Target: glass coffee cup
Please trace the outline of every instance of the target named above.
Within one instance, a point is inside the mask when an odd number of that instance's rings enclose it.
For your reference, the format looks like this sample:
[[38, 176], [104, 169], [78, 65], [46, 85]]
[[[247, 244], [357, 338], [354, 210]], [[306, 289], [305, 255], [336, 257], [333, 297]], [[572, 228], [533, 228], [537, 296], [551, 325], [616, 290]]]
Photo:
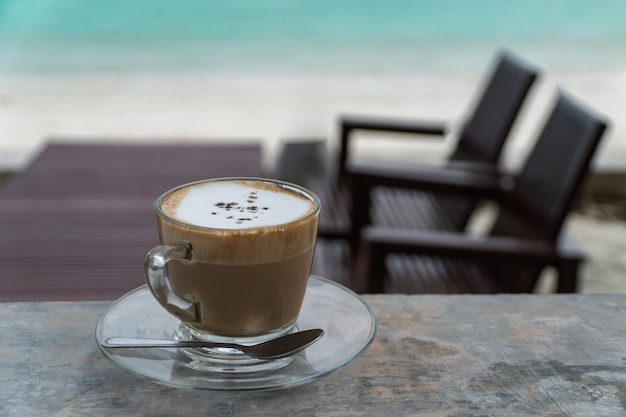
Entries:
[[155, 204], [157, 223], [161, 244], [150, 251], [145, 262], [146, 281], [153, 295], [162, 306], [182, 322], [178, 333], [181, 338], [249, 344], [258, 343], [292, 331], [299, 315], [310, 274], [315, 246], [320, 208], [319, 197], [300, 186], [276, 180], [253, 178], [220, 178], [200, 181], [179, 186], [164, 193]]

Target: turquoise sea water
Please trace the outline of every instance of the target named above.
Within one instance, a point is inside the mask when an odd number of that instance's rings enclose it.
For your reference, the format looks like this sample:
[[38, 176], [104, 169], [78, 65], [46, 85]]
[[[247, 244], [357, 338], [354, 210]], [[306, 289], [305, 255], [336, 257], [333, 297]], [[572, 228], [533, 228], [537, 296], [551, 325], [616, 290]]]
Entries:
[[569, 68], [573, 65], [585, 70], [626, 68], [626, 1], [622, 0], [473, 0], [143, 0], [0, 0], [0, 73], [65, 73], [139, 71], [264, 72], [387, 72], [466, 70], [482, 69], [485, 60], [496, 48], [504, 46], [532, 55], [553, 66]]

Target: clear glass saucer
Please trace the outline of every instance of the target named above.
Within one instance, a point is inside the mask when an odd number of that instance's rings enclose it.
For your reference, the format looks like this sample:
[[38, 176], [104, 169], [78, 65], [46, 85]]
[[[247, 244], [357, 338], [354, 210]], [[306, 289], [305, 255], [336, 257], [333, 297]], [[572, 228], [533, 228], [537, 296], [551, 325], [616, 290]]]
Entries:
[[199, 369], [188, 356], [176, 349], [153, 348], [147, 349], [109, 349], [102, 347], [101, 342], [114, 336], [174, 339], [180, 322], [164, 310], [156, 301], [146, 286], [139, 287], [120, 298], [102, 315], [96, 327], [96, 340], [103, 355], [118, 367], [134, 375], [168, 386], [183, 388], [226, 390], [276, 389], [301, 385], [331, 373], [351, 363], [363, 353], [374, 339], [376, 330], [375, 318], [369, 306], [357, 295], [343, 286], [321, 277], [311, 276], [308, 285], [302, 309], [297, 323], [298, 329], [321, 328], [325, 331], [324, 336], [311, 346], [296, 355], [288, 365], [273, 371], [229, 374]]

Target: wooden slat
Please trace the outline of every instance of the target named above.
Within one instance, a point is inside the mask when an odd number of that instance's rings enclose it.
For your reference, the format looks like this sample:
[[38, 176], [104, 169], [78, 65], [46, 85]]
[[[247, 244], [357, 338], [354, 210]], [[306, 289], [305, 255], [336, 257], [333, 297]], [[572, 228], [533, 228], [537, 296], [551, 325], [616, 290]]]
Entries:
[[486, 294], [499, 292], [496, 283], [490, 282], [484, 272], [475, 263], [448, 258], [440, 258], [429, 256], [397, 254], [391, 254], [386, 260], [388, 275], [385, 285], [385, 291], [391, 293], [420, 294], [450, 294], [481, 293]]
[[388, 228], [418, 230], [432, 230], [455, 231], [459, 229], [453, 220], [455, 218], [454, 213], [447, 210], [437, 202], [440, 197], [429, 192], [418, 191], [384, 187], [377, 187], [372, 190], [372, 224]]

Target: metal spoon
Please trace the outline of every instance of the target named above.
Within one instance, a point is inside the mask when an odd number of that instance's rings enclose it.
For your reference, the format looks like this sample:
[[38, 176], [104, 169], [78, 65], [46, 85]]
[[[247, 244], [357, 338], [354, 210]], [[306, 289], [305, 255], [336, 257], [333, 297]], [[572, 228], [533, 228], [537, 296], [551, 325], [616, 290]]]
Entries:
[[209, 348], [233, 348], [238, 350], [251, 357], [261, 359], [276, 359], [286, 357], [294, 354], [306, 348], [323, 336], [324, 332], [322, 329], [311, 329], [285, 335], [268, 341], [253, 345], [243, 345], [232, 343], [226, 343], [195, 341], [170, 340], [137, 338], [113, 337], [106, 339], [101, 345], [107, 348]]

